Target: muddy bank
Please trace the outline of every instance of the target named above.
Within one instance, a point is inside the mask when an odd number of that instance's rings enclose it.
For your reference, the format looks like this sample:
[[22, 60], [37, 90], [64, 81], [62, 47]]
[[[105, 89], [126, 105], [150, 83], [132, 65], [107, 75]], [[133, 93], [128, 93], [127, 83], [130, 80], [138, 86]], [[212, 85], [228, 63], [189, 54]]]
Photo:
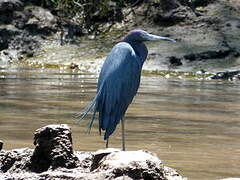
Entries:
[[[163, 43], [157, 48], [153, 47], [149, 54], [149, 58], [156, 60], [152, 61], [146, 63], [158, 66], [160, 64], [162, 69], [189, 71], [197, 71], [203, 69], [207, 71], [214, 72], [225, 70], [230, 70], [235, 71], [240, 69], [240, 46], [238, 42], [240, 41], [240, 12], [237, 10], [240, 8], [240, 4], [235, 0], [228, 1], [222, 0], [215, 0], [213, 1], [191, 1], [194, 2], [192, 6], [182, 1], [171, 1], [165, 4], [165, 1], [146, 6], [143, 5], [136, 8], [135, 25], [141, 27], [144, 21], [144, 26], [149, 28], [149, 24], [152, 24], [151, 31], [157, 34], [161, 34], [175, 38], [179, 42], [174, 45]], [[145, 18], [143, 11], [149, 14], [148, 15], [149, 19]], [[160, 59], [161, 63], [158, 62]]]
[[22, 60], [30, 57], [34, 57], [35, 53], [40, 49], [48, 44], [52, 44], [53, 43], [58, 45], [62, 44], [64, 37], [68, 41], [69, 39], [73, 39], [73, 35], [80, 33], [77, 25], [70, 22], [61, 22], [60, 18], [54, 14], [50, 9], [44, 8], [42, 7], [40, 2], [32, 0], [33, 1], [19, 0], [8, 0], [0, 2], [0, 61], [10, 62], [13, 61]]
[[[118, 22], [122, 20], [117, 18], [118, 16], [118, 10], [107, 12], [107, 14], [103, 16], [97, 12], [90, 12], [84, 9], [74, 10], [70, 7], [64, 7], [64, 5], [73, 2], [69, 1], [62, 4], [63, 7], [55, 7], [57, 2], [50, 1], [24, 0], [5, 0], [0, 2], [0, 61], [8, 62], [25, 60], [31, 57], [35, 57], [39, 51], [44, 51], [43, 49], [50, 46], [55, 47], [63, 46], [65, 44], [80, 44], [80, 37], [85, 36], [90, 39], [95, 39], [96, 34], [101, 34], [103, 29], [98, 28], [99, 24], [107, 24], [109, 20], [110, 26], [113, 22]], [[98, 9], [95, 4], [88, 3], [93, 7], [89, 7], [89, 9]], [[109, 29], [108, 25], [106, 25], [105, 29]], [[80, 3], [77, 7], [81, 7]], [[115, 13], [113, 15], [108, 13]]]
[[1, 61], [9, 61], [20, 60], [26, 57], [32, 57], [35, 51], [39, 48], [43, 41], [45, 36], [57, 31], [55, 27], [56, 23], [56, 18], [47, 10], [40, 7], [34, 6], [24, 1], [16, 0], [9, 0], [7, 1], [1, 1], [0, 4], [0, 43], [1, 57]]
[[117, 149], [109, 149], [99, 150], [95, 152], [85, 152], [73, 151], [72, 147], [71, 130], [67, 125], [62, 124], [60, 125], [52, 125], [46, 126], [37, 130], [34, 135], [34, 139], [35, 149], [24, 148], [22, 149], [15, 149], [10, 151], [0, 150], [0, 179], [53, 179], [57, 178], [66, 179], [100, 179], [98, 180], [107, 179], [120, 179], [124, 177], [126, 179], [147, 179], [178, 180], [187, 179], [180, 175], [177, 171], [171, 168], [164, 166], [160, 159], [155, 155], [149, 152], [143, 150], [135, 151], [121, 151]]
[[[67, 21], [58, 15], [55, 11], [41, 7], [40, 3], [36, 1], [14, 0], [8, 0], [0, 3], [0, 39], [1, 61], [9, 61], [27, 59], [34, 57], [33, 60], [39, 53], [50, 57], [52, 52], [47, 52], [45, 48], [53, 44], [52, 48], [58, 49], [58, 47], [67, 44], [74, 44], [80, 47], [85, 43], [78, 37], [84, 36], [90, 41], [89, 46], [97, 43], [94, 50], [83, 49], [81, 54], [87, 54], [88, 57], [94, 54], [101, 54], [101, 56], [106, 56], [113, 44], [119, 41], [124, 34], [129, 31], [136, 28], [141, 28], [156, 34], [171, 37], [176, 39], [177, 43], [174, 45], [166, 43], [150, 43], [148, 60], [144, 65], [145, 70], [164, 70], [195, 71], [203, 70], [211, 72], [238, 71], [240, 67], [240, 46], [238, 42], [240, 41], [240, 13], [238, 10], [240, 6], [237, 0], [223, 0], [201, 1], [195, 0], [190, 2], [185, 0], [157, 1], [141, 1], [133, 6], [127, 6], [118, 8], [120, 20], [104, 18], [97, 13], [89, 17], [93, 25], [95, 22], [97, 28], [84, 29], [89, 24], [85, 21]], [[62, 59], [53, 63], [61, 63]], [[47, 63], [52, 63], [49, 58]], [[113, 17], [117, 16], [113, 11]], [[96, 59], [96, 56], [90, 58]]]

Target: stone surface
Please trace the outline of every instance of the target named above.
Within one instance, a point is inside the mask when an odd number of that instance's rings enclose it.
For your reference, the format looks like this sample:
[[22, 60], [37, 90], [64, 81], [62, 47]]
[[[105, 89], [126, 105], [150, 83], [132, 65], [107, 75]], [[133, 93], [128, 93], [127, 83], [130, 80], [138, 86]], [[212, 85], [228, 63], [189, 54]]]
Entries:
[[163, 166], [160, 160], [155, 156], [150, 153], [142, 151], [121, 151], [117, 152], [114, 152], [110, 154], [105, 157], [100, 161], [99, 166], [95, 171], [95, 172], [102, 171], [106, 173], [106, 178], [109, 179], [113, 179], [124, 176], [129, 177], [133, 179], [165, 179]]
[[1, 1], [0, 2], [0, 13], [7, 13], [13, 11], [18, 10], [18, 11], [23, 9], [24, 6], [22, 1], [20, 0], [3, 0]]
[[62, 125], [49, 125], [39, 129], [37, 129], [34, 135], [34, 141], [35, 149], [31, 158], [31, 165], [32, 171], [38, 172], [42, 172], [47, 170], [51, 167], [53, 169], [60, 167], [72, 168], [76, 167], [77, 157], [74, 155], [72, 147], [72, 142], [71, 131], [69, 127], [65, 124], [60, 124]]
[[22, 149], [15, 149], [10, 151], [0, 150], [0, 179], [10, 179], [14, 180], [23, 179], [29, 180], [46, 179], [76, 179], [93, 180], [91, 179], [102, 180], [104, 179], [109, 180], [118, 180], [123, 179], [128, 180], [132, 179], [163, 180], [180, 180], [187, 179], [180, 175], [177, 171], [171, 168], [164, 166], [159, 158], [154, 154], [143, 150], [135, 151], [121, 151], [117, 149], [105, 149], [94, 152], [87, 152], [73, 151], [72, 147], [71, 130], [67, 125], [49, 125], [35, 131], [34, 138], [35, 149], [24, 148]]
[[[56, 31], [60, 30], [57, 24], [57, 18], [48, 10], [34, 5], [27, 1], [19, 0], [4, 0], [0, 2], [0, 61], [10, 61], [21, 60], [25, 58], [33, 56], [36, 51], [40, 48], [42, 44], [47, 41], [47, 37], [55, 35]], [[16, 53], [16, 56], [12, 57], [13, 52]], [[4, 50], [5, 54], [1, 53], [2, 50]]]
[[209, 78], [214, 79], [218, 80], [216, 79], [231, 80], [240, 80], [240, 71], [230, 71], [226, 72], [219, 72]]
[[[203, 69], [210, 72], [219, 67], [220, 70], [224, 68], [227, 69], [232, 67], [231, 63], [227, 63], [230, 61], [239, 64], [240, 43], [240, 31], [239, 27], [240, 21], [238, 17], [240, 16], [240, 5], [237, 0], [216, 0], [208, 1], [196, 0], [192, 1], [182, 0], [165, 0], [161, 1], [156, 1], [153, 3], [146, 3], [135, 8], [135, 15], [129, 16], [128, 22], [132, 20], [132, 24], [146, 28], [147, 31], [164, 36], [169, 36], [177, 40], [176, 44], [166, 43], [159, 45], [161, 47], [153, 47], [149, 48], [149, 55], [157, 52], [157, 55], [153, 57], [148, 56], [149, 61], [146, 60], [145, 67], [151, 67], [154, 65], [157, 69], [151, 68], [151, 70], [169, 70], [176, 69], [179, 71], [196, 71]], [[131, 25], [129, 29], [134, 28], [135, 27]], [[192, 2], [192, 6], [188, 3]]]
[[[17, 149], [10, 151], [0, 151], [0, 179], [14, 179], [12, 180], [21, 179], [30, 179], [34, 180], [41, 179], [82, 179], [89, 180], [93, 179], [100, 180], [106, 179], [107, 180], [112, 180], [129, 179], [133, 180], [137, 179], [158, 180], [186, 180], [186, 178], [182, 177], [177, 171], [171, 168], [164, 166], [161, 161], [157, 156], [149, 152], [141, 150], [137, 151], [124, 151], [108, 149], [102, 150], [95, 152], [82, 152], [76, 151], [74, 153], [78, 159], [78, 162], [75, 168], [60, 167], [56, 169], [49, 168], [49, 169], [40, 173], [33, 172], [29, 167], [31, 164], [30, 156], [33, 154], [33, 149]], [[92, 164], [94, 164], [94, 157], [95, 155], [103, 157], [102, 158], [93, 171]]]
[[[141, 1], [131, 8], [127, 7], [122, 9], [125, 17], [123, 22], [115, 26], [127, 31], [139, 27], [152, 33], [165, 36], [169, 36], [176, 39], [178, 43], [165, 43], [158, 49], [158, 43], [155, 43], [154, 47], [149, 48], [149, 60], [145, 64], [145, 68], [148, 63], [156, 68], [156, 70], [163, 70], [174, 69], [191, 71], [200, 68], [210, 72], [219, 62], [219, 68], [226, 61], [238, 62], [240, 55], [240, 28], [239, 11], [240, 5], [237, 0], [210, 0], [194, 0], [190, 1], [186, 0], [161, 0], [163, 1], [145, 2]], [[34, 56], [36, 51], [46, 44], [51, 43], [56, 45], [68, 43], [74, 43], [78, 42], [76, 36], [87, 34], [89, 31], [83, 30], [84, 24], [67, 24], [63, 22], [60, 16], [58, 17], [56, 12], [41, 7], [41, 2], [34, 0], [29, 1], [25, 0], [5, 0], [0, 2], [0, 52], [0, 61], [9, 61], [20, 60]], [[211, 64], [211, 60], [217, 60], [213, 67]], [[78, 64], [71, 66], [71, 68], [75, 68]], [[153, 52], [156, 56], [152, 57]], [[95, 40], [95, 34], [92, 34]], [[105, 41], [112, 41], [108, 39]], [[200, 60], [201, 66], [199, 65]]]
[[[29, 170], [30, 158], [33, 152], [33, 149], [23, 148], [21, 149], [14, 149], [10, 151], [6, 151], [4, 150], [0, 151], [0, 174], [3, 173], [15, 173], [24, 172], [25, 170]], [[0, 178], [1, 180], [1, 175]]]
[[108, 148], [108, 149], [99, 150], [93, 153], [93, 158], [91, 166], [91, 171], [92, 171], [98, 168], [101, 160], [106, 156], [114, 152], [118, 152], [121, 150], [117, 149]]

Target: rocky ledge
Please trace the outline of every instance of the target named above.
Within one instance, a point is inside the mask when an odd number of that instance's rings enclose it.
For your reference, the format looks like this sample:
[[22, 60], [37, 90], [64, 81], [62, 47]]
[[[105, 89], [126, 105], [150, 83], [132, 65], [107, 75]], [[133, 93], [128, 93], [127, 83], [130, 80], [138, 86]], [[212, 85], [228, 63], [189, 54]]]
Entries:
[[34, 135], [34, 141], [35, 149], [31, 149], [27, 148], [10, 150], [11, 151], [1, 150], [0, 153], [0, 179], [27, 179], [31, 180], [36, 179], [95, 179], [99, 180], [106, 179], [141, 179], [175, 180], [187, 179], [180, 175], [177, 171], [171, 168], [164, 166], [159, 158], [154, 154], [150, 152], [142, 150], [134, 151], [123, 151], [116, 149], [109, 149], [99, 150], [95, 152], [87, 152], [73, 151], [72, 146], [71, 130], [67, 125], [62, 124], [60, 125], [49, 125], [37, 130]]
[[80, 30], [81, 30], [80, 26], [70, 22], [62, 22], [57, 15], [56, 15], [48, 9], [41, 7], [41, 1], [31, 0], [5, 0], [0, 2], [0, 61], [9, 62], [26, 59], [26, 58], [33, 57], [36, 51], [47, 44], [52, 43], [57, 43], [61, 44], [70, 39], [72, 40], [77, 33], [77, 35], [81, 34]]

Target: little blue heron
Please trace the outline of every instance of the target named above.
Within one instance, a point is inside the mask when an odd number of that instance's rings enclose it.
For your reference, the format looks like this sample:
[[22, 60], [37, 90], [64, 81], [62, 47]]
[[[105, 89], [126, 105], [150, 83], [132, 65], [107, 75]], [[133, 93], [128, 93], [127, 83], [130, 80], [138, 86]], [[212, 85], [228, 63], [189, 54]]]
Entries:
[[142, 66], [148, 55], [148, 51], [143, 41], [165, 40], [175, 42], [173, 39], [150, 34], [147, 32], [139, 29], [131, 31], [126, 35], [124, 39], [113, 47], [110, 53], [107, 57], [102, 67], [98, 81], [97, 92], [95, 97], [91, 103], [87, 106], [80, 116], [79, 115], [81, 121], [91, 109], [93, 109], [93, 113], [92, 117], [89, 122], [89, 132], [91, 128], [97, 111], [99, 114], [99, 131], [101, 135], [101, 130], [105, 131], [104, 138], [106, 141], [106, 147], [108, 147], [108, 141], [109, 137], [115, 130], [117, 125], [121, 119], [122, 131], [122, 149], [125, 150], [124, 120], [124, 116], [127, 109], [129, 105], [132, 101], [137, 92], [139, 87], [141, 74]]

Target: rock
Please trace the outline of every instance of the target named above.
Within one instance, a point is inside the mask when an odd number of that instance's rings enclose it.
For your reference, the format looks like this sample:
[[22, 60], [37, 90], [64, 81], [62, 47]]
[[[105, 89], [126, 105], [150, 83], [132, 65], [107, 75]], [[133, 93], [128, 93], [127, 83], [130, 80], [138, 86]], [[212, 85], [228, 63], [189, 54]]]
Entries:
[[113, 179], [119, 177], [124, 177], [124, 176], [128, 177], [132, 179], [164, 179], [163, 168], [161, 161], [155, 156], [147, 152], [141, 151], [120, 151], [118, 152], [114, 152], [105, 157], [99, 164], [100, 164], [98, 168], [94, 171], [105, 171], [106, 175], [106, 178], [111, 179]]
[[115, 149], [107, 148], [109, 149], [99, 150], [94, 153], [93, 154], [93, 158], [91, 167], [91, 171], [92, 171], [98, 168], [99, 166], [100, 161], [106, 156], [114, 152], [118, 152], [121, 150]]
[[214, 79], [220, 79], [227, 80], [231, 80], [235, 79], [240, 80], [240, 71], [229, 71], [225, 72], [219, 72], [209, 78]]
[[0, 13], [8, 13], [10, 10], [10, 12], [13, 11], [17, 11], [22, 10], [24, 5], [23, 5], [22, 1], [18, 0], [3, 0], [1, 1], [0, 2]]
[[0, 53], [0, 59], [9, 60], [20, 60], [25, 57], [32, 57], [35, 51], [40, 48], [42, 44], [47, 41], [45, 37], [52, 35], [53, 37], [59, 28], [57, 25], [57, 19], [50, 11], [39, 6], [35, 6], [28, 1], [20, 0], [4, 0], [0, 2], [0, 51], [4, 50], [4, 51], [9, 53], [10, 55], [12, 50], [17, 52], [16, 58], [12, 58], [12, 56], [6, 57], [6, 55], [2, 56]]
[[18, 60], [19, 58], [17, 54], [17, 51], [15, 50], [2, 50], [4, 51], [0, 51], [0, 61], [6, 62], [10, 62]]
[[181, 61], [181, 58], [175, 57], [176, 56], [172, 56], [168, 57], [170, 64], [175, 66], [179, 66], [183, 64]]
[[75, 168], [78, 162], [78, 158], [74, 153], [72, 147], [72, 142], [71, 131], [69, 127], [65, 124], [59, 125], [49, 125], [36, 130], [34, 137], [34, 143], [35, 147], [34, 151], [27, 149], [21, 149], [9, 151], [4, 151], [0, 156], [0, 165], [2, 162], [1, 171], [6, 172], [10, 170], [15, 172], [19, 170], [22, 170], [34, 172], [42, 172], [46, 171], [50, 169], [55, 169], [59, 167], [70, 168]]
[[[75, 168], [70, 168], [63, 167], [55, 169], [48, 170], [41, 173], [36, 173], [26, 168], [29, 162], [29, 157], [34, 151], [30, 149], [16, 149], [16, 150], [0, 152], [0, 161], [3, 165], [0, 171], [0, 179], [27, 179], [31, 180], [46, 179], [80, 179], [89, 180], [93, 179], [100, 180], [106, 179], [107, 180], [115, 180], [126, 179], [132, 180], [136, 179], [167, 180], [186, 180], [186, 178], [182, 177], [177, 171], [171, 168], [164, 166], [157, 156], [149, 152], [141, 150], [137, 151], [129, 151], [111, 150], [107, 149], [91, 153], [87, 152], [74, 152], [78, 158], [79, 162]], [[102, 151], [102, 155], [104, 156], [100, 162], [97, 168], [93, 170], [90, 169], [93, 162], [93, 156], [97, 154], [100, 155]], [[107, 156], [106, 153], [110, 153]]]
[[79, 67], [77, 64], [73, 63], [70, 64], [70, 69], [78, 69]]
[[20, 32], [17, 28], [12, 25], [7, 25], [5, 26], [0, 26], [0, 51], [8, 48], [9, 46], [9, 44], [11, 37], [15, 36], [19, 34], [20, 34]]
[[72, 147], [72, 142], [71, 131], [69, 127], [65, 124], [60, 124], [62, 125], [49, 125], [41, 128], [37, 130], [36, 131], [34, 135], [34, 141], [35, 149], [31, 158], [31, 167], [32, 171], [37, 172], [42, 172], [48, 170], [48, 168], [57, 169], [55, 168], [61, 167], [72, 168], [76, 167], [77, 157], [74, 155]]
[[48, 179], [70, 179], [75, 180], [79, 179], [90, 180], [94, 179], [99, 180], [118, 180], [122, 179], [131, 180], [135, 179], [178, 180], [185, 180], [186, 178], [182, 177], [177, 171], [171, 168], [164, 166], [159, 158], [154, 154], [147, 151], [140, 150], [138, 151], [121, 151], [117, 149], [109, 149], [99, 150], [95, 152], [87, 152], [73, 151], [72, 146], [71, 132], [69, 127], [63, 124], [61, 125], [48, 125], [35, 131], [34, 143], [37, 147], [33, 150], [28, 148], [16, 149], [10, 151], [0, 150], [0, 179], [10, 179], [14, 180], [23, 179], [29, 180]]
[[28, 19], [24, 26], [28, 31], [34, 34], [38, 34], [49, 35], [52, 33], [57, 31], [57, 20], [55, 16], [48, 10], [37, 6], [29, 6], [24, 9], [24, 12], [28, 18]]
[[[161, 26], [172, 26], [179, 23], [184, 21], [188, 19], [193, 19], [191, 18], [195, 17], [195, 13], [193, 12], [189, 6], [187, 6], [187, 0], [185, 3], [185, 0], [180, 1], [176, 0], [161, 0], [161, 1], [153, 3], [149, 3], [148, 6], [150, 6], [142, 11], [146, 11], [149, 17], [149, 19], [153, 20], [154, 23]], [[142, 5], [145, 6], [147, 5]]]
[[187, 7], [181, 6], [177, 8], [170, 11], [166, 13], [167, 12], [158, 13], [154, 19], [153, 19], [156, 24], [163, 26], [171, 26], [183, 21], [186, 19], [194, 15], [192, 15], [191, 11], [189, 11]]
[[[176, 172], [176, 171], [168, 167], [164, 167], [160, 160], [159, 160], [157, 156], [147, 151], [140, 150], [138, 151], [118, 151], [112, 152], [106, 156], [99, 162], [99, 166], [91, 173], [95, 173], [99, 174], [99, 177], [103, 177], [103, 179], [140, 179], [156, 179], [160, 180], [167, 179], [185, 179]], [[105, 152], [102, 153], [105, 154]]]
[[213, 2], [215, 0], [191, 0], [193, 4], [195, 7], [200, 6], [207, 6], [208, 4]]
[[[28, 169], [28, 165], [30, 162], [30, 158], [33, 152], [33, 149], [23, 148], [21, 149], [14, 149], [10, 151], [8, 151], [2, 150], [0, 153], [0, 174], [3, 173], [7, 172], [8, 173], [13, 173], [23, 172]], [[1, 175], [0, 178], [1, 180]]]
[[210, 51], [206, 51], [198, 53], [193, 53], [185, 55], [184, 58], [191, 61], [198, 60], [214, 59], [218, 59], [219, 57], [219, 59], [224, 58], [232, 54], [234, 54], [235, 57], [235, 51], [231, 49], [225, 49], [227, 50], [222, 50]]

